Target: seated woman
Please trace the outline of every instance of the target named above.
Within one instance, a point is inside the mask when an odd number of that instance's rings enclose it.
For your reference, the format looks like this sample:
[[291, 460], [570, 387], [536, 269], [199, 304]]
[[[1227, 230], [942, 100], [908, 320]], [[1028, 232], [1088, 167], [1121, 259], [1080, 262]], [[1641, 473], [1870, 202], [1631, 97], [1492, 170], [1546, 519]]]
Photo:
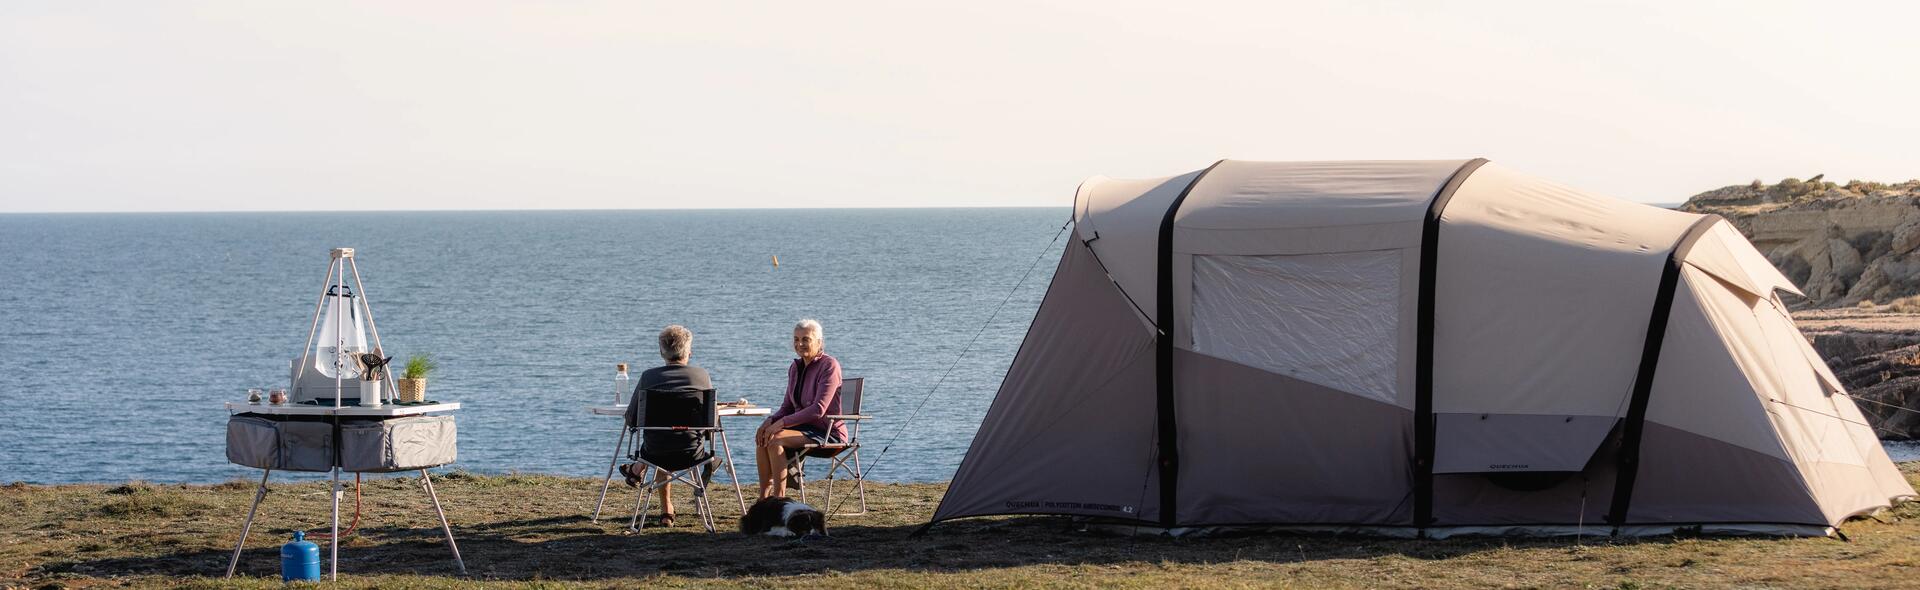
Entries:
[[790, 453], [797, 453], [804, 445], [846, 441], [845, 424], [825, 418], [840, 413], [838, 393], [842, 378], [837, 360], [823, 352], [823, 329], [816, 320], [806, 319], [794, 327], [792, 345], [798, 358], [789, 366], [785, 396], [778, 410], [770, 415], [756, 433], [756, 460], [760, 485], [760, 498], [785, 497]]
[[[659, 353], [667, 364], [644, 371], [641, 375], [625, 414], [625, 421], [628, 427], [640, 426], [641, 397], [646, 390], [700, 390], [712, 388], [710, 377], [705, 369], [689, 365], [692, 334], [681, 325], [669, 325], [658, 334]], [[642, 444], [653, 452], [672, 451], [661, 447], [684, 446], [698, 446], [699, 439], [690, 433], [649, 431], [642, 438]], [[662, 514], [659, 523], [664, 526], [671, 526], [675, 517], [670, 484], [660, 487]], [[619, 469], [630, 487], [635, 486], [645, 477], [646, 473], [637, 473], [638, 464], [626, 464]], [[655, 472], [656, 481], [667, 473]]]

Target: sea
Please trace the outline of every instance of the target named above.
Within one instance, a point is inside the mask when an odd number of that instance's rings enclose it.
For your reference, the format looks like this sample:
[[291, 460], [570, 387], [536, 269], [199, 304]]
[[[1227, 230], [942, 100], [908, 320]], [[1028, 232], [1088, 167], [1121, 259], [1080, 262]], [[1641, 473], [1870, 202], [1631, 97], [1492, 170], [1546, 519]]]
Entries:
[[[244, 400], [248, 388], [286, 387], [288, 363], [302, 353], [334, 247], [352, 247], [385, 352], [398, 357], [428, 353], [441, 364], [429, 381], [428, 397], [458, 403], [459, 469], [485, 473], [605, 474], [621, 420], [589, 414], [589, 406], [611, 404], [616, 363], [639, 369], [659, 364], [655, 334], [666, 324], [683, 324], [694, 333], [692, 362], [709, 370], [722, 399], [779, 404], [794, 323], [808, 317], [824, 324], [826, 351], [867, 384], [864, 465], [874, 480], [925, 482], [952, 478], [1038, 306], [1064, 244], [1065, 208], [962, 209], [34, 214], [0, 214], [0, 482], [57, 483], [144, 481], [210, 483], [259, 475], [225, 460], [226, 402]], [[1920, 460], [1920, 445], [1889, 442], [1896, 460]], [[738, 441], [748, 440], [757, 418], [729, 419]], [[735, 446], [736, 463], [751, 472], [751, 449]]]
[[[601, 477], [612, 455], [621, 419], [591, 415], [588, 406], [612, 404], [616, 363], [642, 369], [658, 365], [657, 332], [672, 323], [693, 331], [692, 362], [710, 371], [721, 399], [777, 406], [782, 398], [793, 324], [808, 317], [824, 325], [825, 350], [840, 361], [845, 375], [867, 378], [863, 462], [875, 481], [940, 481], [954, 474], [1038, 306], [1065, 243], [1066, 208], [951, 209], [33, 214], [0, 216], [0, 482], [216, 482], [258, 476], [258, 471], [226, 462], [224, 402], [244, 400], [248, 388], [286, 387], [289, 361], [302, 354], [334, 247], [352, 247], [384, 351], [400, 359], [428, 353], [441, 365], [428, 381], [428, 398], [458, 402], [458, 468], [483, 473], [531, 472]], [[729, 419], [738, 465], [751, 473], [754, 418]]]

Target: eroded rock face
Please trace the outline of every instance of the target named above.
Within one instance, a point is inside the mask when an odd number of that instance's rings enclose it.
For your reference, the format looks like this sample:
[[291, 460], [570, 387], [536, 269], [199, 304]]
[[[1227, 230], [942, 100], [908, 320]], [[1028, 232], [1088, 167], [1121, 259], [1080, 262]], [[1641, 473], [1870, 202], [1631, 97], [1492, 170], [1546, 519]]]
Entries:
[[1856, 181], [1843, 185], [1827, 182], [1787, 179], [1775, 185], [1755, 184], [1727, 187], [1694, 196], [1680, 208], [1684, 211], [1719, 214], [1733, 223], [1764, 255], [1800, 286], [1815, 307], [1849, 306], [1867, 300], [1883, 303], [1895, 299], [1920, 294], [1920, 180], [1891, 185]]
[[1880, 352], [1849, 358], [1834, 357], [1829, 362], [1859, 408], [1882, 439], [1920, 439], [1920, 413], [1908, 409], [1915, 408], [1920, 388], [1920, 344], [1912, 344]]
[[1840, 380], [1877, 434], [1886, 439], [1920, 439], [1920, 315], [1857, 309], [1811, 310], [1796, 313], [1801, 330]]

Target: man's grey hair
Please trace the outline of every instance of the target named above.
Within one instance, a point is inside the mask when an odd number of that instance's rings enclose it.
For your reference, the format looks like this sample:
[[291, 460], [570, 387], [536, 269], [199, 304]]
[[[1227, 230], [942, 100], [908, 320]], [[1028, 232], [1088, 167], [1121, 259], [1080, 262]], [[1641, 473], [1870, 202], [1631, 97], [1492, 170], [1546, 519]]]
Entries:
[[689, 359], [692, 336], [691, 331], [680, 325], [670, 325], [661, 330], [658, 337], [660, 354], [663, 359], [670, 362], [684, 362]]
[[819, 339], [824, 340], [824, 334], [822, 326], [817, 320], [811, 319], [802, 319], [794, 326], [796, 331], [804, 330], [812, 332]]

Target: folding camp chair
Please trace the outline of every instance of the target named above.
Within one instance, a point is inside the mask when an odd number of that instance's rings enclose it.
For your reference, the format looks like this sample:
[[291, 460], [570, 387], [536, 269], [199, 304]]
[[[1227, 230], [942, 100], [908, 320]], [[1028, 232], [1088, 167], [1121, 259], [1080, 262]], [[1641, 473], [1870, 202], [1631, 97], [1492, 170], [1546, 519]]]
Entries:
[[[654, 470], [639, 487], [633, 518], [628, 529], [637, 533], [644, 529], [644, 515], [650, 508], [654, 492], [664, 485], [679, 481], [692, 489], [696, 511], [708, 533], [717, 532], [706, 494], [708, 476], [721, 458], [713, 451], [713, 434], [720, 430], [717, 413], [716, 392], [712, 389], [697, 390], [689, 389], [651, 390], [642, 391], [641, 398], [632, 402], [640, 404], [638, 420], [639, 441], [631, 456], [635, 463], [634, 472], [639, 473]], [[674, 448], [686, 444], [688, 435], [698, 443], [693, 449]]]
[[847, 378], [842, 381], [837, 397], [840, 413], [825, 416], [829, 421], [828, 433], [833, 431], [835, 425], [842, 422], [849, 423], [847, 440], [820, 444], [810, 444], [803, 446], [794, 463], [795, 476], [792, 481], [798, 489], [802, 502], [806, 502], [805, 463], [808, 457], [827, 459], [831, 462], [826, 476], [827, 486], [825, 497], [826, 508], [831, 509], [832, 503], [831, 495], [836, 474], [841, 471], [848, 473], [855, 484], [858, 497], [859, 510], [844, 515], [863, 515], [867, 512], [864, 490], [864, 475], [861, 470], [859, 459], [859, 429], [862, 422], [873, 417], [861, 413], [864, 384], [864, 378]]

